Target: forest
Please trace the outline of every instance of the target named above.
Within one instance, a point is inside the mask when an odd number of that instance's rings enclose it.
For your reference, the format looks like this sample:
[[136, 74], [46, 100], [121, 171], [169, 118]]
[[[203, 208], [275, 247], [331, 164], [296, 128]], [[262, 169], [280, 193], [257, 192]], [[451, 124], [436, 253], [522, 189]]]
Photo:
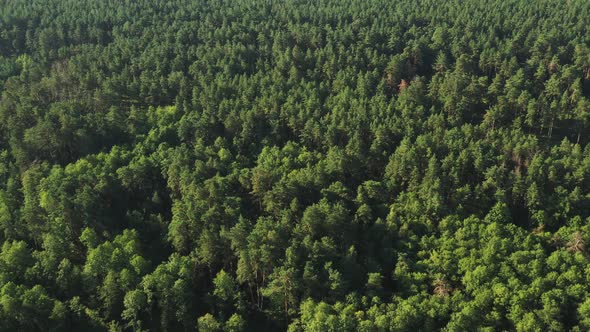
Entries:
[[0, 0], [0, 331], [191, 331], [214, 332], [263, 331], [314, 332], [335, 331], [590, 331], [590, 1], [582, 0], [41, 0]]

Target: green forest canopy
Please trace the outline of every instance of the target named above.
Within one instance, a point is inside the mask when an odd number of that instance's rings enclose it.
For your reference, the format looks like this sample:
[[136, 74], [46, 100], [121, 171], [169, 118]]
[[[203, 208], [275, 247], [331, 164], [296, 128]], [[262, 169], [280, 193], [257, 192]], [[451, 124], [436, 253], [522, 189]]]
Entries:
[[297, 0], [275, 1], [251, 0], [124, 0], [0, 0], [0, 331], [74, 330], [81, 331], [434, 331], [586, 331], [590, 329], [590, 156], [590, 1], [578, 0], [413, 0]]

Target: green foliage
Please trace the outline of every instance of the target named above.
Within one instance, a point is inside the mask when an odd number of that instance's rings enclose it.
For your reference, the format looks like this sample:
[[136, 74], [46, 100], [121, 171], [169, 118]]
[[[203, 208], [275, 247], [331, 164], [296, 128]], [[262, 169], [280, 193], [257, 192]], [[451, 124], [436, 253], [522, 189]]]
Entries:
[[317, 2], [240, 0], [180, 1], [31, 0], [1, 2], [0, 16], [0, 331], [278, 331], [585, 331], [590, 329], [590, 134], [590, 2], [581, 0], [321, 1]]

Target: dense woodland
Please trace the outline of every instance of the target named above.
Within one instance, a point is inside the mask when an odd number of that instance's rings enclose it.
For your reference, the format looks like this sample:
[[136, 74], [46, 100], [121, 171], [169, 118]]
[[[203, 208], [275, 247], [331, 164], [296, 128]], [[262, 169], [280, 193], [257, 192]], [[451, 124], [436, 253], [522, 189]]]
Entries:
[[254, 0], [0, 0], [0, 331], [502, 331], [589, 331], [590, 325], [590, 1], [580, 0], [296, 0], [276, 1]]

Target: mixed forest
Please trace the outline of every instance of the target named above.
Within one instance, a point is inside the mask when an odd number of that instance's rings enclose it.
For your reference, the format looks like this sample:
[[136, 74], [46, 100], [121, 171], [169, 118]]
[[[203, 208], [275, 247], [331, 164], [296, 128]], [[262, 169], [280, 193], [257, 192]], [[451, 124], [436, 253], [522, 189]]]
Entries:
[[0, 331], [318, 331], [590, 331], [590, 1], [580, 0], [193, 0], [0, 0]]

